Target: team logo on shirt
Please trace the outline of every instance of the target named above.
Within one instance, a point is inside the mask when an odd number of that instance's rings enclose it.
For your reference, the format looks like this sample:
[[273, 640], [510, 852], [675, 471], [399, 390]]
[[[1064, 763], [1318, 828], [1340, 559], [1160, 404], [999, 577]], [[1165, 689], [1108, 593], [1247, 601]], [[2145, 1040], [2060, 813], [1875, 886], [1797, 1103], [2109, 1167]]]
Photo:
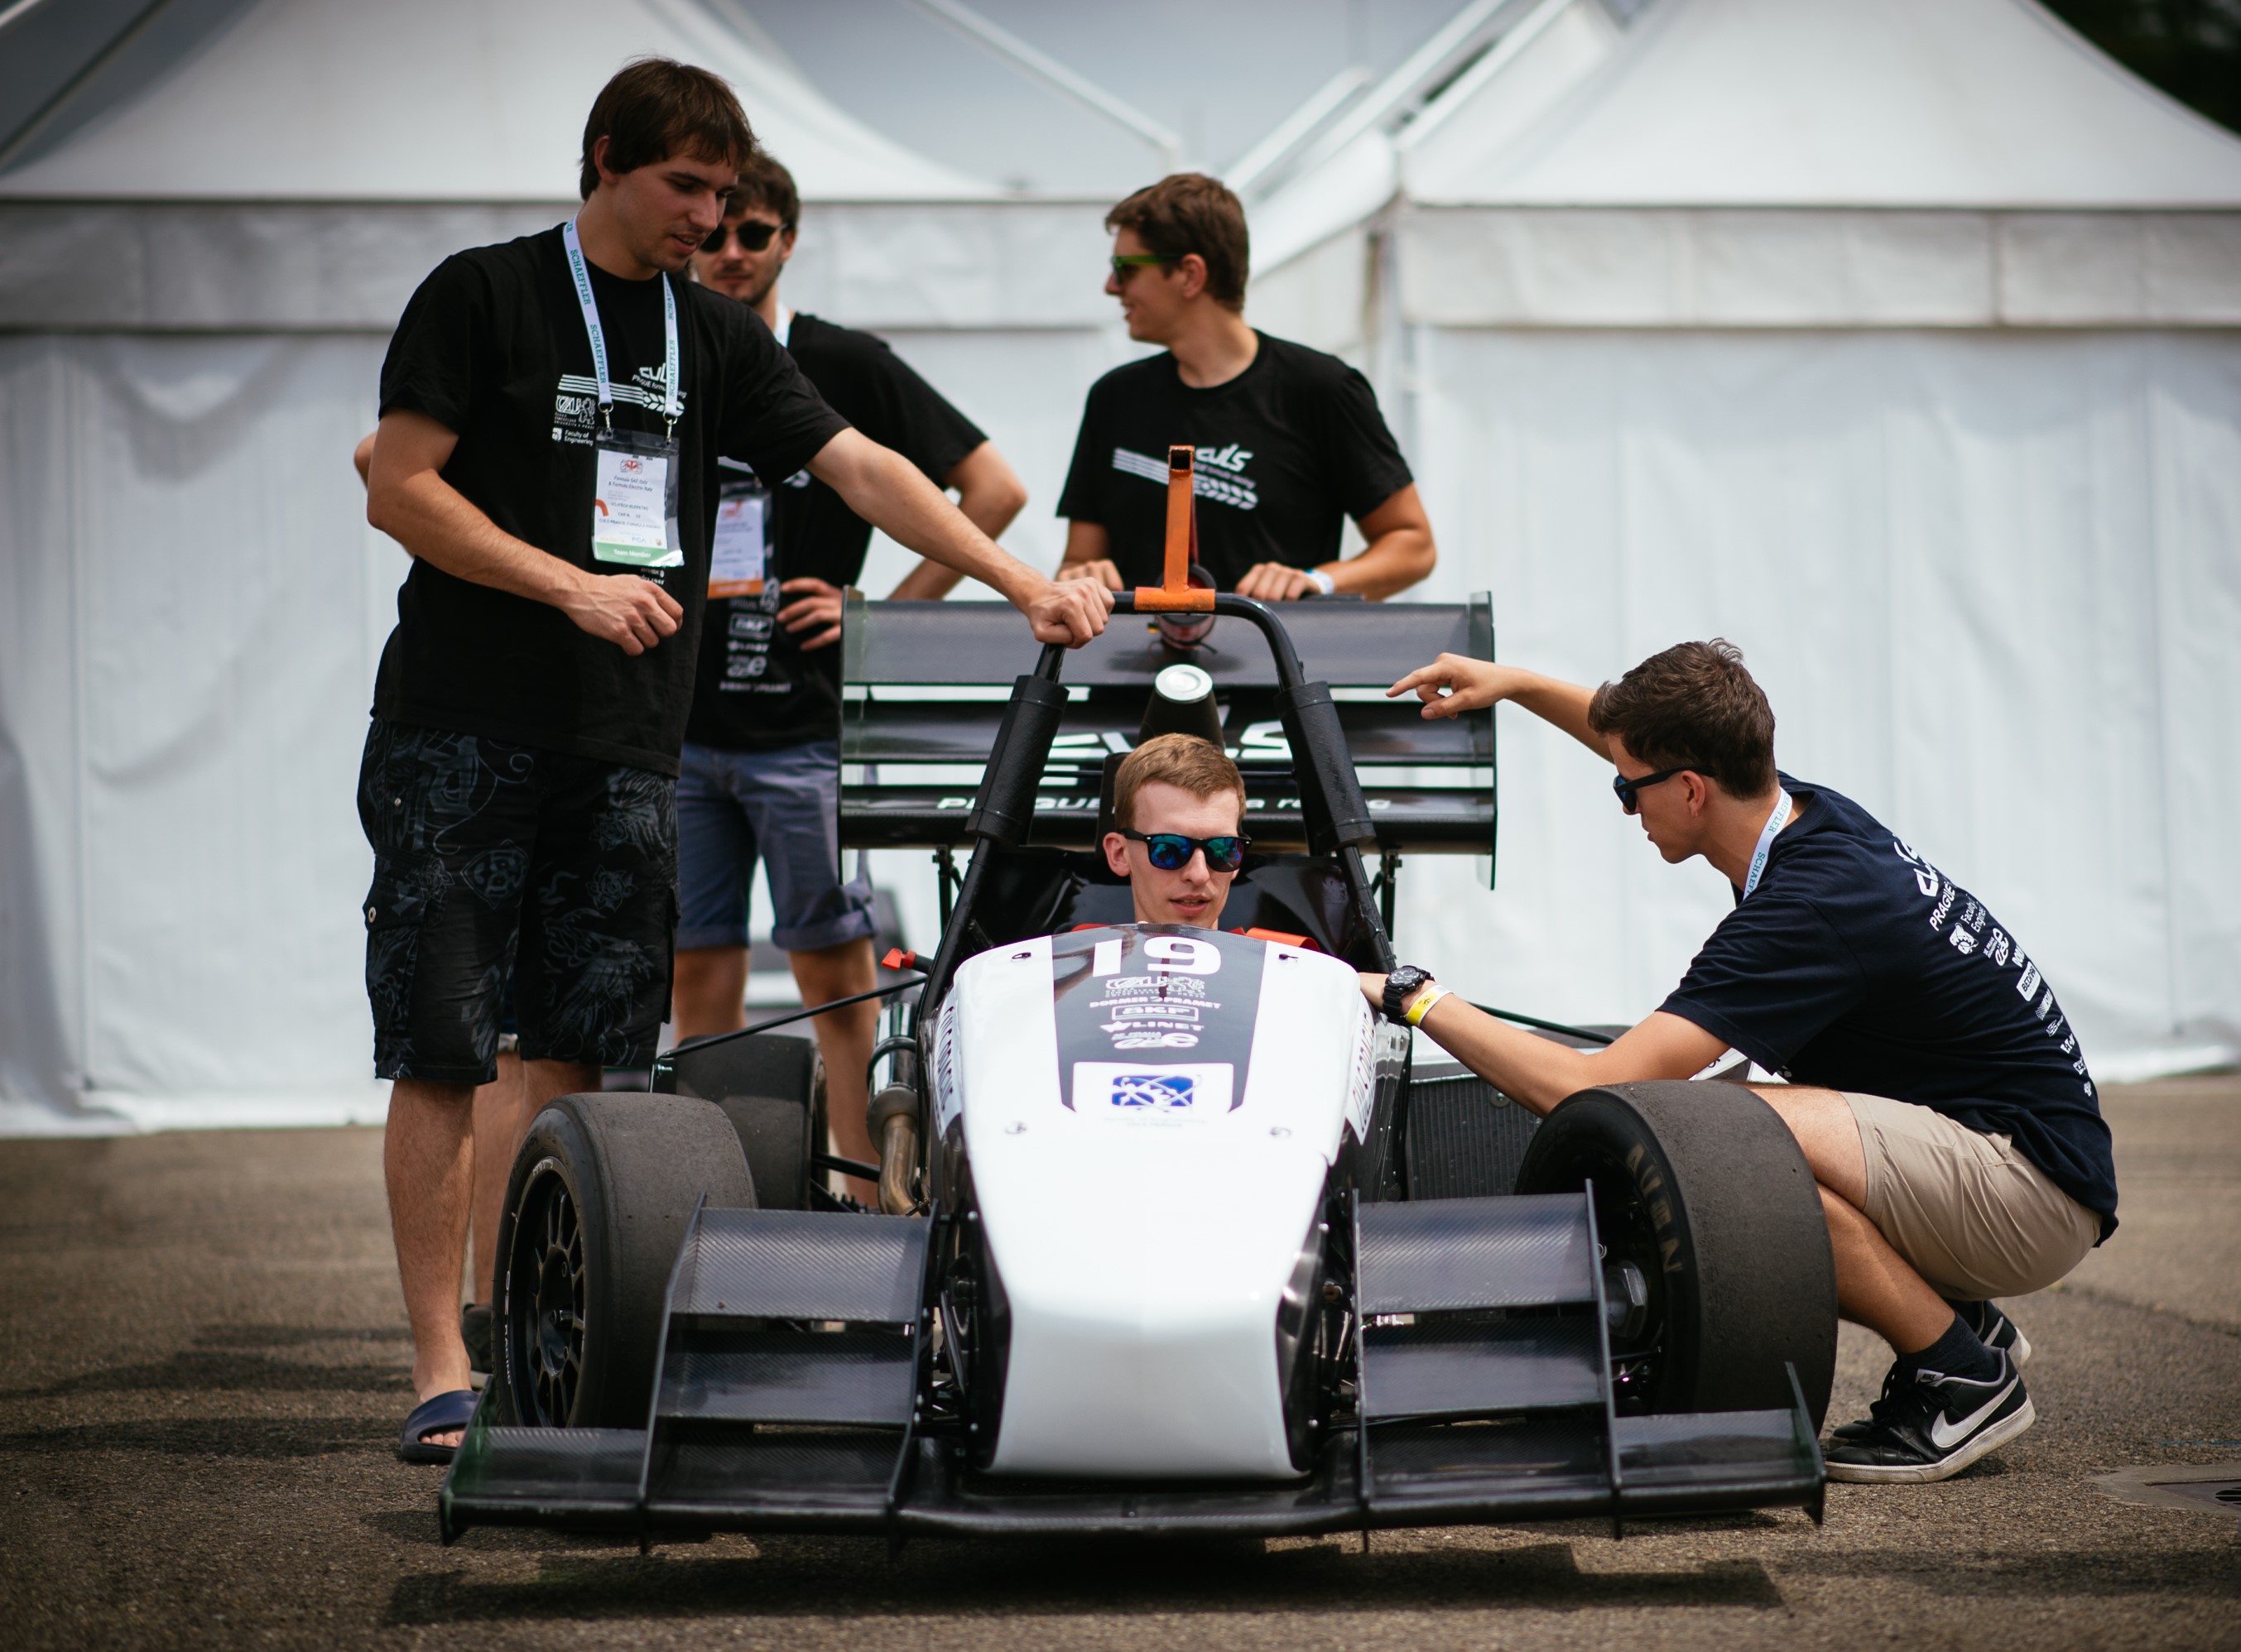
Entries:
[[[596, 379], [589, 375], [563, 373], [559, 378], [554, 402], [551, 440], [580, 445], [590, 445], [599, 420]], [[640, 367], [631, 380], [612, 384], [615, 404], [640, 407], [659, 415], [664, 405], [665, 392], [659, 370]], [[680, 386], [678, 400], [681, 413], [686, 396]]]
[[2035, 995], [2038, 1000], [2030, 1011], [2083, 1084], [2084, 1094], [2090, 1098], [2095, 1094], [2088, 1067], [2078, 1049], [2075, 1030], [2069, 1030], [2050, 986], [2046, 986], [2037, 965], [1991, 919], [1982, 903], [1962, 890], [1907, 844], [1894, 839], [1891, 848], [1913, 875], [1923, 899], [1935, 900], [1926, 920], [1931, 930], [1943, 933], [1950, 945], [1963, 957], [1977, 956], [1996, 968], [2016, 970], [2015, 989], [2029, 1008]]
[[[1244, 467], [1255, 453], [1234, 443], [1221, 448], [1198, 447], [1194, 478], [1194, 497], [1248, 512], [1257, 508], [1257, 485], [1244, 474]], [[1167, 485], [1168, 468], [1164, 456], [1157, 458], [1118, 446], [1114, 451], [1112, 463], [1116, 471], [1155, 483], [1163, 488]]]

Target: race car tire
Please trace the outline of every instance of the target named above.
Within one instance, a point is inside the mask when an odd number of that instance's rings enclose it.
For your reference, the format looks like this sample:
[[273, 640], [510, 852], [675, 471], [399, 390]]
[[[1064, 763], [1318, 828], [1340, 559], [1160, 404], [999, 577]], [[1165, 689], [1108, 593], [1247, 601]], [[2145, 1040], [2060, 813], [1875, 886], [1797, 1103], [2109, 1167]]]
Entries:
[[655, 1090], [710, 1100], [721, 1107], [739, 1138], [756, 1190], [758, 1208], [804, 1210], [812, 1207], [813, 1154], [826, 1152], [824, 1067], [812, 1040], [773, 1033], [731, 1038], [677, 1050], [654, 1078]]
[[712, 1102], [683, 1096], [616, 1093], [566, 1095], [552, 1101], [532, 1122], [513, 1165], [498, 1236], [497, 1361], [501, 1416], [509, 1422], [536, 1426], [643, 1428], [646, 1424], [670, 1276], [690, 1218], [703, 1194], [716, 1207], [753, 1207], [753, 1185], [738, 1137], [722, 1109]]
[[[1837, 1314], [1834, 1266], [1817, 1185], [1794, 1137], [1774, 1110], [1745, 1087], [1721, 1082], [1656, 1081], [1602, 1087], [1577, 1094], [1553, 1110], [1535, 1133], [1518, 1170], [1517, 1193], [1570, 1192], [1591, 1182], [1608, 1292], [1620, 1300], [1612, 1340], [1614, 1366], [1627, 1408], [1665, 1413], [1789, 1408], [1793, 1401], [1786, 1366], [1793, 1366], [1816, 1430], [1825, 1414], [1834, 1373]], [[1630, 1266], [1647, 1300], [1629, 1315], [1622, 1310]]]

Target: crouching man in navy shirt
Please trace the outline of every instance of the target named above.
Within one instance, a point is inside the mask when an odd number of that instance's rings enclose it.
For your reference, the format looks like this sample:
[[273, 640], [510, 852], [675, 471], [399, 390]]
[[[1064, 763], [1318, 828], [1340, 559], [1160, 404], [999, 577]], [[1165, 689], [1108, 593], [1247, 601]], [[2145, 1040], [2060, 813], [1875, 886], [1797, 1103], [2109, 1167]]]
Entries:
[[[2117, 1226], [2112, 1146], [2077, 1040], [2038, 965], [1978, 900], [1847, 798], [1776, 772], [1770, 706], [1728, 643], [1677, 644], [1596, 691], [1450, 653], [1401, 679], [1391, 693], [1416, 692], [1431, 719], [1513, 700], [1616, 764], [1617, 799], [1669, 863], [1702, 855], [1734, 885], [1736, 901], [1662, 1007], [1603, 1050], [1583, 1053], [1501, 1023], [1410, 970], [1395, 983], [1415, 1024], [1502, 1092], [1541, 1114], [1591, 1085], [1690, 1077], [1731, 1047], [1789, 1082], [1753, 1087], [1789, 1126], [1816, 1178], [1834, 1253], [1840, 1313], [1884, 1336], [1897, 1356], [1870, 1419], [1838, 1427], [1824, 1453], [1830, 1478], [1859, 1482], [1943, 1480], [2030, 1426], [2035, 1414], [2017, 1372], [2030, 1345], [1990, 1299], [2038, 1290], [2061, 1279]], [[1363, 977], [1371, 1004], [1382, 1004], [1385, 977]]]

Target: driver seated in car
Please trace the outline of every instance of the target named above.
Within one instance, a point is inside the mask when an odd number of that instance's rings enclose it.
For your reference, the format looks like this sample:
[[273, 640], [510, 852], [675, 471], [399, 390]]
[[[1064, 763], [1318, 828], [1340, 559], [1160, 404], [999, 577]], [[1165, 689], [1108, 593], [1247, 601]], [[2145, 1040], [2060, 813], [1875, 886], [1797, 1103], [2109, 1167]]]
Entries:
[[1240, 770], [1219, 747], [1192, 735], [1170, 733], [1147, 740], [1124, 758], [1114, 777], [1114, 818], [1118, 829], [1105, 833], [1101, 845], [1110, 870], [1130, 880], [1135, 922], [1216, 927], [1250, 841], [1241, 832], [1246, 794]]

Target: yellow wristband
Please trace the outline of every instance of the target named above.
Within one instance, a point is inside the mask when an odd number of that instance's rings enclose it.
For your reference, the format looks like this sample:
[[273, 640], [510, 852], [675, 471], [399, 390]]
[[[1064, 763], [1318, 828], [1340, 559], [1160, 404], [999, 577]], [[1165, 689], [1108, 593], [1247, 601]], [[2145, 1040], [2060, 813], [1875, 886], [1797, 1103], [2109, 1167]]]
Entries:
[[1449, 994], [1448, 990], [1434, 983], [1422, 992], [1405, 1013], [1404, 1020], [1407, 1025], [1412, 1027], [1420, 1026], [1424, 1017], [1436, 1002]]

